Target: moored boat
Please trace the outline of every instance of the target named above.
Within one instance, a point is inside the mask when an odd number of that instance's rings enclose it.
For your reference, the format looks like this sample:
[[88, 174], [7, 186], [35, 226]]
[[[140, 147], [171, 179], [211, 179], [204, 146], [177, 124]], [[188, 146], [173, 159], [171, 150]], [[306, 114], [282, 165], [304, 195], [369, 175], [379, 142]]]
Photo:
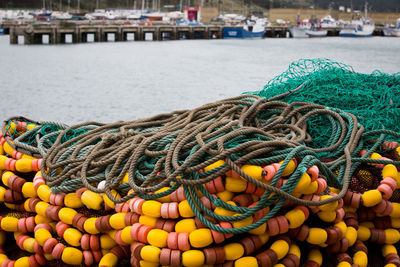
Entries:
[[339, 32], [339, 36], [346, 37], [371, 37], [375, 28], [374, 24], [369, 20], [362, 19], [364, 20], [352, 20], [352, 21], [349, 25], [345, 25]]
[[395, 37], [400, 37], [400, 28], [383, 28], [383, 30], [384, 36]]
[[327, 30], [319, 29], [314, 29], [310, 30], [306, 30], [305, 34], [309, 37], [311, 38], [314, 37], [326, 37], [327, 35], [328, 30], [327, 32]]
[[149, 20], [150, 21], [162, 21], [164, 16], [166, 15], [163, 13], [155, 12], [151, 12], [153, 13], [146, 13], [142, 15], [144, 18]]
[[67, 12], [57, 12], [57, 11], [52, 13], [51, 17], [56, 20], [69, 20], [73, 18], [73, 16]]
[[247, 21], [246, 22], [242, 27], [225, 27], [223, 30], [223, 38], [260, 38], [264, 36], [266, 30], [265, 27], [265, 20], [261, 19], [257, 19], [254, 23]]
[[293, 38], [307, 38], [306, 31], [310, 31], [312, 28], [312, 24], [307, 20], [302, 20], [304, 21], [299, 21], [296, 26], [293, 26], [289, 27], [289, 30]]
[[398, 18], [395, 26], [393, 26], [389, 25], [382, 29], [384, 34], [384, 36], [396, 37], [400, 37], [400, 17], [399, 20]]
[[321, 22], [321, 28], [333, 28], [337, 27], [337, 22], [334, 18], [333, 19], [331, 15], [328, 15], [322, 18], [320, 24]]
[[327, 30], [322, 28], [321, 24], [321, 20], [320, 22], [318, 19], [314, 21], [310, 30], [306, 30], [305, 33], [308, 37], [326, 37], [328, 32]]
[[372, 36], [375, 29], [375, 27], [374, 23], [368, 16], [368, 4], [369, 3], [365, 2], [365, 13], [363, 18], [358, 14], [357, 13], [358, 18], [356, 19], [352, 19], [351, 23], [347, 25], [344, 25], [343, 29], [339, 31], [339, 36], [346, 37], [368, 37]]

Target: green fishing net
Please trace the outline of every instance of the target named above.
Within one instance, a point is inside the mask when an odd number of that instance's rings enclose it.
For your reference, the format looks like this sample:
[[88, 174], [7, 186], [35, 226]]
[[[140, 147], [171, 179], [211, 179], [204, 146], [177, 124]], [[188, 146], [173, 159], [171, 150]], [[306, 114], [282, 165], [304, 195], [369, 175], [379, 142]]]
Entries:
[[[355, 72], [351, 66], [327, 59], [301, 59], [290, 64], [286, 71], [270, 80], [261, 91], [247, 92], [247, 94], [254, 94], [267, 98], [267, 99], [293, 90], [302, 85], [301, 89], [290, 93], [277, 100], [290, 103], [301, 101], [324, 105], [333, 108], [338, 108], [354, 115], [358, 118], [359, 123], [365, 127], [366, 131], [384, 129], [400, 132], [400, 72], [393, 74], [389, 74], [376, 70], [370, 74], [366, 74]], [[329, 121], [319, 118], [312, 121], [310, 127], [313, 134], [316, 139], [314, 143], [323, 142], [330, 137]]]

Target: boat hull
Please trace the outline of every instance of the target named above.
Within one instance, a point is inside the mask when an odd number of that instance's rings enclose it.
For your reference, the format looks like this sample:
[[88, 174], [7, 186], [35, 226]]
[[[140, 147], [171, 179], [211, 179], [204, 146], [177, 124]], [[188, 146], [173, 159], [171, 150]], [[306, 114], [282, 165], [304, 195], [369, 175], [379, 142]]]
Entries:
[[327, 30], [321, 30], [317, 31], [307, 30], [306, 33], [307, 36], [311, 38], [326, 37], [328, 32]]
[[346, 28], [341, 30], [339, 33], [339, 36], [344, 37], [371, 37], [373, 34], [375, 27], [369, 25], [365, 25], [361, 30], [353, 28], [346, 29]]
[[147, 19], [150, 21], [162, 21], [163, 17], [161, 16], [147, 16]]
[[265, 30], [260, 32], [251, 32], [246, 30], [242, 28], [237, 28], [231, 27], [233, 28], [228, 27], [223, 29], [223, 38], [237, 38], [241, 39], [250, 38], [260, 38], [264, 36], [265, 32]]
[[308, 29], [302, 28], [292, 27], [290, 28], [289, 29], [289, 30], [293, 38], [307, 38], [306, 31], [308, 31]]
[[372, 35], [372, 33], [339, 33], [339, 36], [344, 37], [371, 37]]
[[387, 28], [383, 28], [384, 37], [385, 36], [396, 37], [400, 37], [400, 29]]

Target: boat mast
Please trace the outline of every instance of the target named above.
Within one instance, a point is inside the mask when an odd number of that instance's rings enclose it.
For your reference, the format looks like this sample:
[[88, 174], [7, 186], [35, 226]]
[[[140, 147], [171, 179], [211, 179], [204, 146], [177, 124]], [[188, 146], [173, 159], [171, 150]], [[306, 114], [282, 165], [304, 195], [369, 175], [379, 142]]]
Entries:
[[328, 8], [328, 15], [331, 16], [332, 10], [333, 6], [332, 8], [333, 5], [332, 2], [330, 2]]
[[317, 1], [313, 0], [312, 10], [311, 23], [313, 24], [316, 18], [315, 15], [315, 8], [316, 2]]

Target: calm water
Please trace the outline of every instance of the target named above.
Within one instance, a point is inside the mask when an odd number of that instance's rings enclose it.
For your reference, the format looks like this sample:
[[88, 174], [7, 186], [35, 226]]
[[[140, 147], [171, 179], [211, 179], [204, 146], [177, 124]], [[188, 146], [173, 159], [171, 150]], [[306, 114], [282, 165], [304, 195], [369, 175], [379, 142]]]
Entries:
[[400, 71], [400, 38], [385, 38], [379, 37], [360, 39], [329, 38], [321, 39], [277, 39], [243, 40], [196, 40], [157, 42], [101, 43], [66, 45], [58, 45], [10, 46], [8, 36], [0, 36], [0, 79], [1, 83], [0, 112], [0, 120], [16, 115], [21, 115], [37, 120], [53, 120], [71, 123], [93, 120], [108, 122], [119, 120], [130, 120], [179, 109], [193, 108], [205, 103], [238, 95], [245, 91], [261, 89], [269, 79], [285, 70], [290, 62], [303, 58], [324, 57], [352, 65], [356, 71], [368, 73], [376, 69], [391, 73]]

